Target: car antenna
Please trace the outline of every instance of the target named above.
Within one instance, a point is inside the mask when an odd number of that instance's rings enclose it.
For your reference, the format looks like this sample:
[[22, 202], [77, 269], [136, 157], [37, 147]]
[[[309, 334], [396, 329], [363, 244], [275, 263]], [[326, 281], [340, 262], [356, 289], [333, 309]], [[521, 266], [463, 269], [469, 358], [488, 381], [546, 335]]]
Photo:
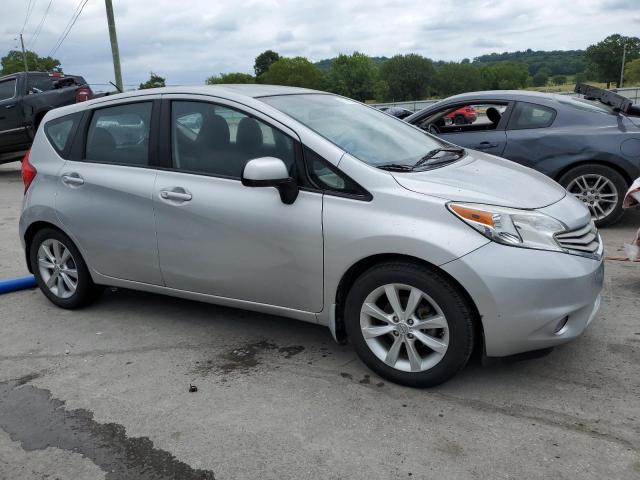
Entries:
[[117, 86], [117, 85], [110, 81], [109, 82], [110, 84], [116, 88], [116, 89], [119, 93], [123, 93], [123, 90]]

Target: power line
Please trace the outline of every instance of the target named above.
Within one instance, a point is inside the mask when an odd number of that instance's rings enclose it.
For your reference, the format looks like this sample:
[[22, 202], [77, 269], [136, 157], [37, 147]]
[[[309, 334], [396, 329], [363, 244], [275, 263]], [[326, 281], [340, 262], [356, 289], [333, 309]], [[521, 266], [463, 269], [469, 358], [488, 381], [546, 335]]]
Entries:
[[43, 16], [38, 25], [31, 38], [29, 42], [29, 46], [33, 47], [35, 44], [43, 27], [45, 20], [47, 16], [53, 0], [49, 0], [49, 2], [47, 6]]
[[53, 56], [57, 50], [58, 50], [69, 34], [83, 10], [88, 1], [89, 0], [81, 0], [76, 9], [77, 12], [73, 18], [69, 22], [67, 27], [59, 40], [48, 56]]
[[29, 0], [29, 2], [27, 6], [27, 10], [24, 22], [22, 28], [20, 32], [21, 34], [24, 33], [24, 30], [26, 26], [37, 1], [38, 0]]

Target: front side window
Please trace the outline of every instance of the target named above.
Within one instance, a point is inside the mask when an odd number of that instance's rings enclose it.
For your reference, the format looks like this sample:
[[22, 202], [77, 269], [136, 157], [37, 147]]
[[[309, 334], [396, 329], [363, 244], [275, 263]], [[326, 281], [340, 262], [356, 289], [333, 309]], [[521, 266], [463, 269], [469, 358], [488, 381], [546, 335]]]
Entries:
[[185, 171], [240, 179], [246, 163], [252, 159], [268, 156], [282, 159], [292, 176], [295, 163], [294, 141], [289, 137], [278, 130], [259, 120], [237, 110], [211, 103], [191, 101], [172, 101], [171, 112], [172, 159], [174, 168]]
[[91, 161], [138, 166], [144, 166], [149, 164], [149, 140], [152, 106], [152, 102], [141, 102], [98, 109], [94, 111], [90, 124], [87, 136], [86, 149], [86, 159]]
[[12, 79], [0, 82], [0, 101], [10, 99], [15, 96], [16, 80]]
[[305, 146], [303, 150], [306, 164], [312, 183], [321, 190], [349, 195], [364, 196], [368, 193], [361, 187], [330, 164], [319, 155]]
[[424, 133], [398, 119], [349, 99], [327, 94], [296, 94], [265, 97], [259, 99], [305, 125], [353, 156], [373, 166], [393, 163], [414, 164], [429, 152], [450, 145]]
[[550, 126], [555, 118], [556, 113], [553, 109], [539, 105], [523, 102], [518, 102], [515, 108], [512, 116], [510, 120], [508, 129], [512, 130], [521, 129], [525, 129], [544, 128]]
[[494, 130], [498, 128], [503, 116], [505, 116], [508, 106], [506, 103], [492, 103], [494, 102], [481, 103], [477, 103], [460, 104], [452, 105], [434, 112], [420, 120], [416, 125], [426, 131], [434, 131], [438, 133], [449, 133]]

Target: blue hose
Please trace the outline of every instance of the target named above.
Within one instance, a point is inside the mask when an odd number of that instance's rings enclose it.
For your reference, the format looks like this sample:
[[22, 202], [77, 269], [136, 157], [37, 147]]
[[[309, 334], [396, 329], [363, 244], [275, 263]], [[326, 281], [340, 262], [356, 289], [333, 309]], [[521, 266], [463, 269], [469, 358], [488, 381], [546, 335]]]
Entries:
[[35, 278], [32, 274], [28, 276], [22, 277], [1, 281], [0, 282], [0, 294], [2, 294], [29, 288], [35, 288], [37, 285]]

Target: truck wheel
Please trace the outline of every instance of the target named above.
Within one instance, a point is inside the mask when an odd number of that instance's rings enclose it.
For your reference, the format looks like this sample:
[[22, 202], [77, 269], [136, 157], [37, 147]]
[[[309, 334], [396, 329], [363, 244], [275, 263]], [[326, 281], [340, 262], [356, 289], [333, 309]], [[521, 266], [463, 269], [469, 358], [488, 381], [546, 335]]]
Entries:
[[588, 208], [597, 227], [604, 227], [614, 224], [623, 216], [622, 204], [628, 185], [620, 173], [609, 167], [597, 164], [586, 164], [571, 169], [559, 179], [559, 183], [571, 193]]
[[448, 380], [466, 365], [474, 345], [474, 309], [458, 286], [440, 272], [420, 265], [403, 262], [389, 262], [372, 267], [358, 278], [348, 293], [345, 308], [345, 325], [348, 336], [358, 355], [364, 363], [381, 376], [396, 383], [414, 387], [431, 387]]

